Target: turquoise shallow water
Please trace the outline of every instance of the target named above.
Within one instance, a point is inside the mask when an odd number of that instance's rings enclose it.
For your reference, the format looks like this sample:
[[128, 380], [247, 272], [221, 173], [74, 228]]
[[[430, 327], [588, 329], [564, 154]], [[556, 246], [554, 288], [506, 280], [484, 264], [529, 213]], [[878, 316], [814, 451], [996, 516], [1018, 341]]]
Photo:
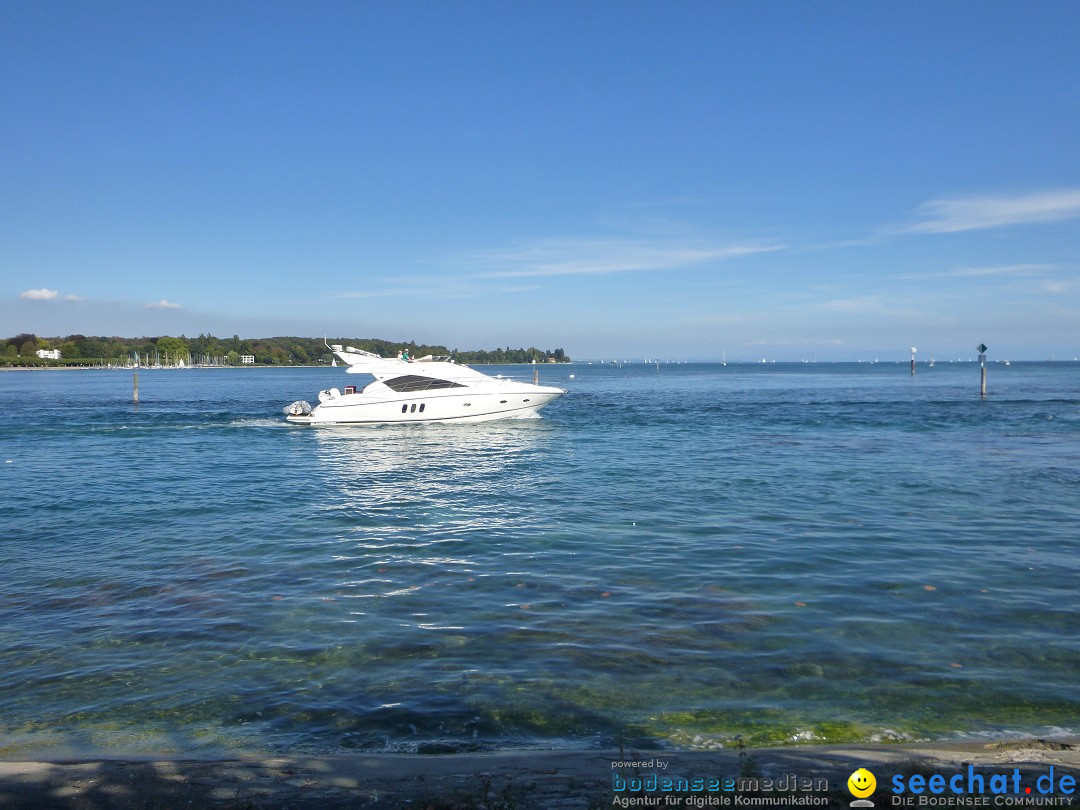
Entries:
[[[0, 753], [25, 755], [89, 750], [122, 753], [422, 751], [634, 745], [698, 748], [730, 744], [737, 734], [750, 744], [991, 736], [1080, 730], [1080, 605], [1080, 364], [1017, 364], [989, 368], [990, 397], [981, 401], [974, 364], [939, 364], [911, 378], [904, 364], [543, 366], [542, 381], [571, 389], [538, 419], [472, 425], [313, 429], [285, 425], [280, 407], [343, 380], [336, 369], [143, 371], [138, 409], [131, 405], [131, 371], [5, 372], [0, 383]], [[491, 369], [530, 378], [530, 368]]]

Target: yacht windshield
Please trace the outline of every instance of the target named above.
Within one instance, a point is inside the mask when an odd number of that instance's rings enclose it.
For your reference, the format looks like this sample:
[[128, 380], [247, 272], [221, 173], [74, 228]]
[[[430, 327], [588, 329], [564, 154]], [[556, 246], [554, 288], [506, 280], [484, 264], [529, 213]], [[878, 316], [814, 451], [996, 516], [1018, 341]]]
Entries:
[[446, 380], [415, 375], [405, 375], [384, 381], [384, 384], [396, 392], [402, 393], [459, 387], [467, 387], [462, 384]]

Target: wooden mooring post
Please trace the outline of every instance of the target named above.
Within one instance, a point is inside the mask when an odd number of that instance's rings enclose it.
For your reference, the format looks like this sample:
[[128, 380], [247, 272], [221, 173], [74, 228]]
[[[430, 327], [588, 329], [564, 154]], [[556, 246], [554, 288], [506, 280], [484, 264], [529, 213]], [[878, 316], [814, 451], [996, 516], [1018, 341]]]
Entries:
[[134, 372], [133, 389], [133, 404], [137, 405], [139, 400], [138, 372]]

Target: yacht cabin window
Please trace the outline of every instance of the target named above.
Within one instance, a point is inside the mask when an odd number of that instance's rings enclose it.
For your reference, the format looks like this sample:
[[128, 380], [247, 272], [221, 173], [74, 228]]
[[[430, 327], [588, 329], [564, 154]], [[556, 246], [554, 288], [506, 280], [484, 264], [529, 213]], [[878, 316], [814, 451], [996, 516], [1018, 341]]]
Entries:
[[467, 387], [462, 384], [446, 380], [416, 375], [404, 375], [384, 381], [385, 385], [394, 391], [401, 393], [460, 387]]

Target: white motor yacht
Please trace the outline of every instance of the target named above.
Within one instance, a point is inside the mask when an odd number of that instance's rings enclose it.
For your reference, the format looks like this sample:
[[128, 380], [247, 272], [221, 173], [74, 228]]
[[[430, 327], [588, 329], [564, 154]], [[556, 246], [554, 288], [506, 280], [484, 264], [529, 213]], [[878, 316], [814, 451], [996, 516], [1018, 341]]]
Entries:
[[347, 366], [346, 373], [370, 375], [375, 380], [364, 386], [347, 385], [343, 391], [332, 387], [319, 393], [319, 404], [314, 407], [304, 401], [297, 401], [286, 407], [287, 421], [299, 424], [319, 425], [445, 422], [477, 422], [508, 418], [534, 416], [539, 409], [567, 392], [563, 389], [486, 375], [467, 366], [450, 361], [448, 357], [429, 356], [413, 360], [406, 357], [386, 358], [352, 347], [328, 344], [335, 357]]

